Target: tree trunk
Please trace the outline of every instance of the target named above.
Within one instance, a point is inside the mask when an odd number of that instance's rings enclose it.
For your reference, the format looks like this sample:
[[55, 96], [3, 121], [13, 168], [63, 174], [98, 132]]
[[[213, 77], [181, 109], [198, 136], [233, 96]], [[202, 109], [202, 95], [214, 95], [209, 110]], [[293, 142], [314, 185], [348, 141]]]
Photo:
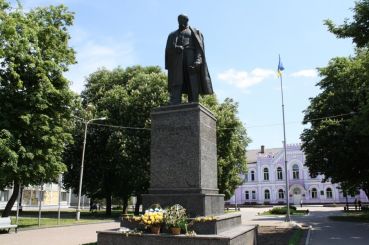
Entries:
[[128, 203], [128, 199], [130, 198], [124, 197], [123, 200], [123, 214], [127, 214], [128, 212], [127, 213], [128, 209], [127, 211]]
[[19, 201], [20, 199], [19, 204], [19, 213], [23, 212], [22, 211], [22, 207], [23, 195], [22, 195], [24, 188], [22, 185], [21, 188], [19, 195], [20, 195]]
[[106, 197], [106, 215], [111, 216], [112, 212], [112, 198], [110, 194], [109, 193]]
[[12, 207], [13, 207], [15, 202], [17, 199], [19, 191], [19, 183], [17, 182], [15, 182], [13, 187], [13, 191], [12, 195], [8, 201], [4, 210], [2, 214], [2, 217], [6, 217], [10, 216]]
[[142, 203], [142, 198], [141, 194], [137, 194], [137, 198], [136, 201], [134, 214], [137, 215], [139, 215], [140, 206]]

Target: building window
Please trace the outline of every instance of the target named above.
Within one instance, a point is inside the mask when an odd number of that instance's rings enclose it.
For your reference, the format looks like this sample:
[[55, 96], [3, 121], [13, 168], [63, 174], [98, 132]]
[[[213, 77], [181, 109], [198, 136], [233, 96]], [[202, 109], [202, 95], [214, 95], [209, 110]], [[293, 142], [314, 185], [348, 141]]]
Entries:
[[284, 191], [281, 189], [279, 189], [278, 192], [278, 198], [280, 199], [284, 199]]
[[270, 191], [269, 190], [265, 190], [264, 193], [264, 198], [267, 200], [271, 199], [270, 198]]
[[248, 200], [249, 200], [249, 191], [245, 191], [245, 199]]
[[61, 192], [61, 201], [63, 202], [67, 201], [67, 193], [65, 192]]
[[0, 201], [5, 202], [7, 202], [9, 198], [9, 190], [2, 190], [4, 191], [0, 191]]
[[332, 199], [330, 198], [334, 198], [333, 197], [332, 189], [331, 188], [327, 188], [326, 191], [326, 197]]
[[279, 167], [277, 169], [277, 178], [278, 180], [282, 180], [283, 178], [282, 169], [283, 168]]
[[248, 172], [246, 172], [244, 178], [244, 182], [248, 182]]
[[250, 178], [251, 176], [251, 181], [255, 181], [255, 172], [253, 171], [251, 171], [251, 175]]
[[317, 189], [316, 188], [312, 188], [311, 193], [311, 197], [314, 199], [318, 198], [317, 197]]
[[292, 169], [293, 171], [293, 179], [299, 179], [299, 168], [297, 164], [293, 165]]
[[268, 168], [264, 168], [263, 173], [264, 171], [264, 180], [267, 180], [265, 181], [269, 180], [269, 173]]
[[252, 199], [255, 200], [256, 198], [256, 191], [252, 191]]

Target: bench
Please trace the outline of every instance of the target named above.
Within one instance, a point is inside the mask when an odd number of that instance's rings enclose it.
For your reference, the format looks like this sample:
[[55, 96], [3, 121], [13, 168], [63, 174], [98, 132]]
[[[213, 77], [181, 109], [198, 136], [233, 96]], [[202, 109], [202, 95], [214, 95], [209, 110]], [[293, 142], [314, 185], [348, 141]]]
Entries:
[[15, 228], [15, 232], [17, 233], [17, 225], [13, 225], [12, 226], [10, 217], [0, 217], [0, 230], [4, 230], [4, 229], [6, 230], [7, 228], [7, 232], [9, 232], [11, 228]]
[[354, 207], [356, 206], [350, 205], [348, 206], [344, 206], [344, 211], [361, 211], [362, 207], [358, 206]]

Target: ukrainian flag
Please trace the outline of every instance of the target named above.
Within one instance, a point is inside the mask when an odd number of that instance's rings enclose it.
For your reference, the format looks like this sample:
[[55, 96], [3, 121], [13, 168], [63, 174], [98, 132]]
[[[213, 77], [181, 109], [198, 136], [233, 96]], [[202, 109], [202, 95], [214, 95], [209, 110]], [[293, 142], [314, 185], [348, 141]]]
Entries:
[[281, 61], [280, 54], [279, 56], [279, 60], [277, 72], [278, 77], [281, 77], [282, 76], [282, 72], [284, 69], [283, 65]]

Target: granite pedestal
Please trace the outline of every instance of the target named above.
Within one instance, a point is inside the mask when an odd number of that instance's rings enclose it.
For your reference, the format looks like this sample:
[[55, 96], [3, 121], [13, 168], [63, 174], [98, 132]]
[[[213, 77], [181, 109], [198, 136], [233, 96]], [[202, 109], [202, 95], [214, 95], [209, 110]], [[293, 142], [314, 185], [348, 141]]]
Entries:
[[218, 193], [217, 182], [216, 119], [210, 111], [198, 103], [191, 103], [172, 106], [161, 107], [154, 110], [151, 115], [152, 124], [151, 131], [151, 152], [150, 183], [149, 194], [143, 196], [143, 205], [144, 209], [155, 203], [159, 203], [162, 207], [173, 205], [178, 203], [185, 207], [191, 217], [197, 216], [216, 215], [224, 213], [224, 195]]

